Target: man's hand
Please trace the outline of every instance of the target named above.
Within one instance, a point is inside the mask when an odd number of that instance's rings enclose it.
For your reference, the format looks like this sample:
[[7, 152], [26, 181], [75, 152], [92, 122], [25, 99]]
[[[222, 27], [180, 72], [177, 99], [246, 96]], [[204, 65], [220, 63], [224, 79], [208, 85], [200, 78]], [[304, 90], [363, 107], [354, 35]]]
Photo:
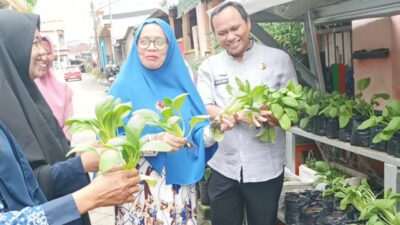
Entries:
[[237, 119], [235, 115], [234, 116], [230, 116], [225, 114], [221, 114], [218, 118], [218, 122], [220, 123], [220, 131], [223, 132], [233, 129], [236, 125], [237, 121]]

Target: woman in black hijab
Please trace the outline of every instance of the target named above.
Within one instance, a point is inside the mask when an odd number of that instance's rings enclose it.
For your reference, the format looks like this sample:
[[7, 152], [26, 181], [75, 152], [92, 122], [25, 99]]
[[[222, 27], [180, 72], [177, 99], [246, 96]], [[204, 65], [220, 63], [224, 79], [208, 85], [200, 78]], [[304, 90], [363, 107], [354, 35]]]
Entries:
[[86, 172], [96, 171], [98, 164], [98, 157], [94, 154], [85, 154], [79, 157], [75, 157], [67, 160], [65, 156], [69, 149], [69, 144], [52, 113], [50, 108], [40, 93], [37, 87], [31, 78], [44, 67], [42, 59], [44, 52], [40, 44], [38, 32], [40, 20], [38, 15], [24, 14], [8, 10], [0, 10], [0, 118], [13, 134], [23, 150], [47, 199], [51, 200], [77, 190], [90, 183]]

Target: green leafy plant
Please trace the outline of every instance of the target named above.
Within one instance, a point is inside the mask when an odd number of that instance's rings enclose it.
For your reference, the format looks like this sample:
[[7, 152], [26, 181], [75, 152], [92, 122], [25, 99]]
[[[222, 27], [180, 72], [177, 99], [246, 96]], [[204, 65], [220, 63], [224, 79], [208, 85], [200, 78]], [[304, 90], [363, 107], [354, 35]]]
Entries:
[[328, 118], [338, 118], [339, 122], [339, 127], [342, 128], [346, 127], [346, 126], [353, 116], [353, 112], [354, 102], [352, 99], [348, 99], [346, 95], [345, 94], [341, 94], [337, 92], [333, 92], [329, 100], [329, 104], [325, 107], [318, 114], [323, 115]]
[[227, 92], [233, 96], [231, 101], [216, 120], [212, 122], [211, 127], [212, 135], [214, 139], [218, 141], [222, 141], [224, 137], [219, 128], [222, 119], [222, 115], [227, 115], [231, 116], [241, 112], [246, 113], [250, 121], [252, 120], [252, 112], [260, 112], [259, 108], [261, 107], [262, 100], [264, 92], [266, 88], [264, 85], [260, 85], [253, 88], [251, 88], [249, 81], [242, 82], [239, 78], [235, 77], [235, 81], [238, 87], [237, 89], [233, 88], [231, 85], [227, 85]]
[[304, 117], [300, 119], [300, 127], [304, 129], [310, 121], [314, 116], [318, 115], [319, 111], [321, 107], [320, 104], [322, 96], [322, 94], [319, 90], [313, 89], [305, 88], [303, 94], [303, 98], [304, 104], [300, 106], [301, 113], [302, 111], [305, 115]]
[[[370, 101], [368, 102], [364, 99], [363, 91], [369, 87], [371, 80], [370, 78], [365, 78], [358, 81], [357, 84], [358, 93], [355, 96], [355, 100], [356, 104], [354, 106], [354, 110], [357, 112], [361, 115], [368, 118], [373, 118], [375, 108], [380, 105], [379, 104], [378, 100], [380, 99], [387, 100], [391, 97], [388, 94], [384, 93], [379, 93], [372, 95]], [[358, 129], [362, 130], [372, 126], [373, 124], [377, 124], [374, 117], [374, 119], [366, 120], [363, 124], [362, 123]]]
[[349, 204], [352, 204], [357, 210], [361, 212], [366, 206], [376, 199], [376, 198], [369, 185], [366, 179], [361, 180], [361, 185], [357, 186], [348, 186], [343, 190], [336, 192], [335, 195], [336, 198], [341, 199], [340, 206], [340, 210], [345, 210]]
[[386, 126], [386, 127], [376, 135], [373, 138], [372, 142], [374, 143], [378, 143], [383, 141], [387, 141], [391, 139], [392, 139], [393, 135], [400, 130], [400, 103], [392, 101], [387, 105], [385, 107], [382, 113], [381, 120], [378, 121]]
[[343, 178], [343, 181], [347, 176], [347, 175], [341, 171], [331, 167], [329, 164], [323, 161], [317, 161], [314, 163], [314, 167], [310, 167], [313, 169], [317, 172], [318, 177], [314, 182], [314, 184], [324, 183], [328, 185], [329, 186], [331, 186], [335, 179], [339, 177]]
[[[188, 95], [189, 94], [185, 93], [178, 96], [173, 99], [168, 98], [164, 98], [162, 102], [157, 102], [156, 105], [159, 111], [160, 111], [160, 115], [153, 111], [147, 109], [143, 109], [135, 111], [133, 115], [137, 115], [144, 119], [145, 123], [150, 126], [160, 127], [165, 130], [165, 131], [178, 137], [183, 137], [188, 138], [191, 134], [195, 126], [200, 122], [203, 122], [210, 117], [207, 115], [200, 115], [192, 117], [189, 122], [190, 127], [188, 128], [185, 126], [184, 119], [180, 111], [185, 100]], [[188, 141], [187, 143], [187, 147], [192, 147], [194, 144]], [[189, 129], [189, 131], [186, 130]]]
[[[131, 103], [121, 103], [121, 99], [115, 99], [111, 96], [107, 96], [97, 104], [95, 109], [96, 115], [96, 119], [85, 119], [73, 118], [66, 121], [66, 124], [71, 126], [73, 133], [89, 130], [95, 133], [99, 138], [99, 144], [80, 145], [68, 152], [67, 156], [79, 152], [86, 152], [88, 151], [95, 152], [100, 155], [99, 168], [99, 173], [101, 174], [106, 172], [117, 166], [123, 165], [125, 169], [130, 169], [135, 168], [143, 152], [150, 151], [166, 152], [171, 151], [171, 146], [161, 141], [149, 141], [147, 136], [142, 137], [142, 132], [145, 126], [145, 122], [143, 118], [139, 116], [133, 116], [125, 127], [122, 120], [131, 114]], [[147, 176], [141, 175], [142, 179], [147, 181], [150, 185], [154, 185], [155, 180]], [[126, 134], [125, 136], [118, 135], [118, 128], [123, 127]]]
[[[300, 106], [304, 104], [302, 97], [303, 95], [303, 90], [302, 86], [291, 81], [289, 81], [285, 87], [278, 90], [271, 88], [266, 87], [264, 92], [263, 101], [263, 105], [272, 112], [273, 116], [277, 119], [281, 128], [286, 131], [287, 130], [299, 121], [299, 117], [298, 113]], [[275, 138], [275, 131], [274, 127], [267, 125], [262, 134], [261, 132], [260, 139], [263, 141], [269, 141], [273, 143]]]
[[96, 104], [95, 108], [95, 112], [96, 118], [71, 118], [64, 122], [66, 126], [71, 126], [71, 132], [76, 133], [86, 131], [91, 131], [95, 133], [99, 139], [100, 143], [105, 144], [111, 139], [117, 137], [118, 128], [123, 126], [124, 124], [122, 120], [130, 115], [132, 108], [131, 103], [122, 103], [120, 99], [115, 99], [111, 96], [105, 96], [101, 101]]
[[384, 199], [375, 199], [368, 204], [361, 212], [360, 217], [361, 220], [367, 220], [367, 225], [377, 225], [375, 224], [384, 225], [396, 225], [400, 224], [400, 213], [397, 212], [397, 204], [400, 199], [400, 195], [396, 193], [393, 193], [392, 189], [389, 188], [384, 194]]

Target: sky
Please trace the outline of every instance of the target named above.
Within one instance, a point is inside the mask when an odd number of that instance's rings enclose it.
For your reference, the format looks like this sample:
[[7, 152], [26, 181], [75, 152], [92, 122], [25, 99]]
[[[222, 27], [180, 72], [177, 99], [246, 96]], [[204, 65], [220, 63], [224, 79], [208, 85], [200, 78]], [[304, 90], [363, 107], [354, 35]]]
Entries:
[[[64, 24], [65, 28], [64, 35], [66, 42], [73, 41], [78, 41], [89, 42], [90, 38], [94, 36], [93, 21], [92, 16], [91, 18], [90, 4], [92, 0], [38, 0], [34, 12], [35, 13], [40, 15], [42, 20], [54, 20], [59, 19], [64, 20]], [[108, 12], [109, 7], [107, 6], [108, 2], [111, 2], [111, 12], [114, 13], [132, 11], [155, 7], [159, 6], [160, 0], [93, 0], [95, 5], [104, 6], [103, 8]]]

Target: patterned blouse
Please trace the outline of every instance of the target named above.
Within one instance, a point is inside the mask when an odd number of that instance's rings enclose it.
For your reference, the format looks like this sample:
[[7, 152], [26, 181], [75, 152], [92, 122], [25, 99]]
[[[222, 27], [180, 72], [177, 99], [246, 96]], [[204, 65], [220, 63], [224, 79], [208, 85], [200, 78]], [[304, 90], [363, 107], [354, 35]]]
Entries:
[[0, 224], [5, 225], [25, 224], [28, 225], [48, 225], [48, 222], [44, 211], [41, 206], [30, 207], [26, 207], [19, 211], [8, 211], [7, 206], [0, 192]]

